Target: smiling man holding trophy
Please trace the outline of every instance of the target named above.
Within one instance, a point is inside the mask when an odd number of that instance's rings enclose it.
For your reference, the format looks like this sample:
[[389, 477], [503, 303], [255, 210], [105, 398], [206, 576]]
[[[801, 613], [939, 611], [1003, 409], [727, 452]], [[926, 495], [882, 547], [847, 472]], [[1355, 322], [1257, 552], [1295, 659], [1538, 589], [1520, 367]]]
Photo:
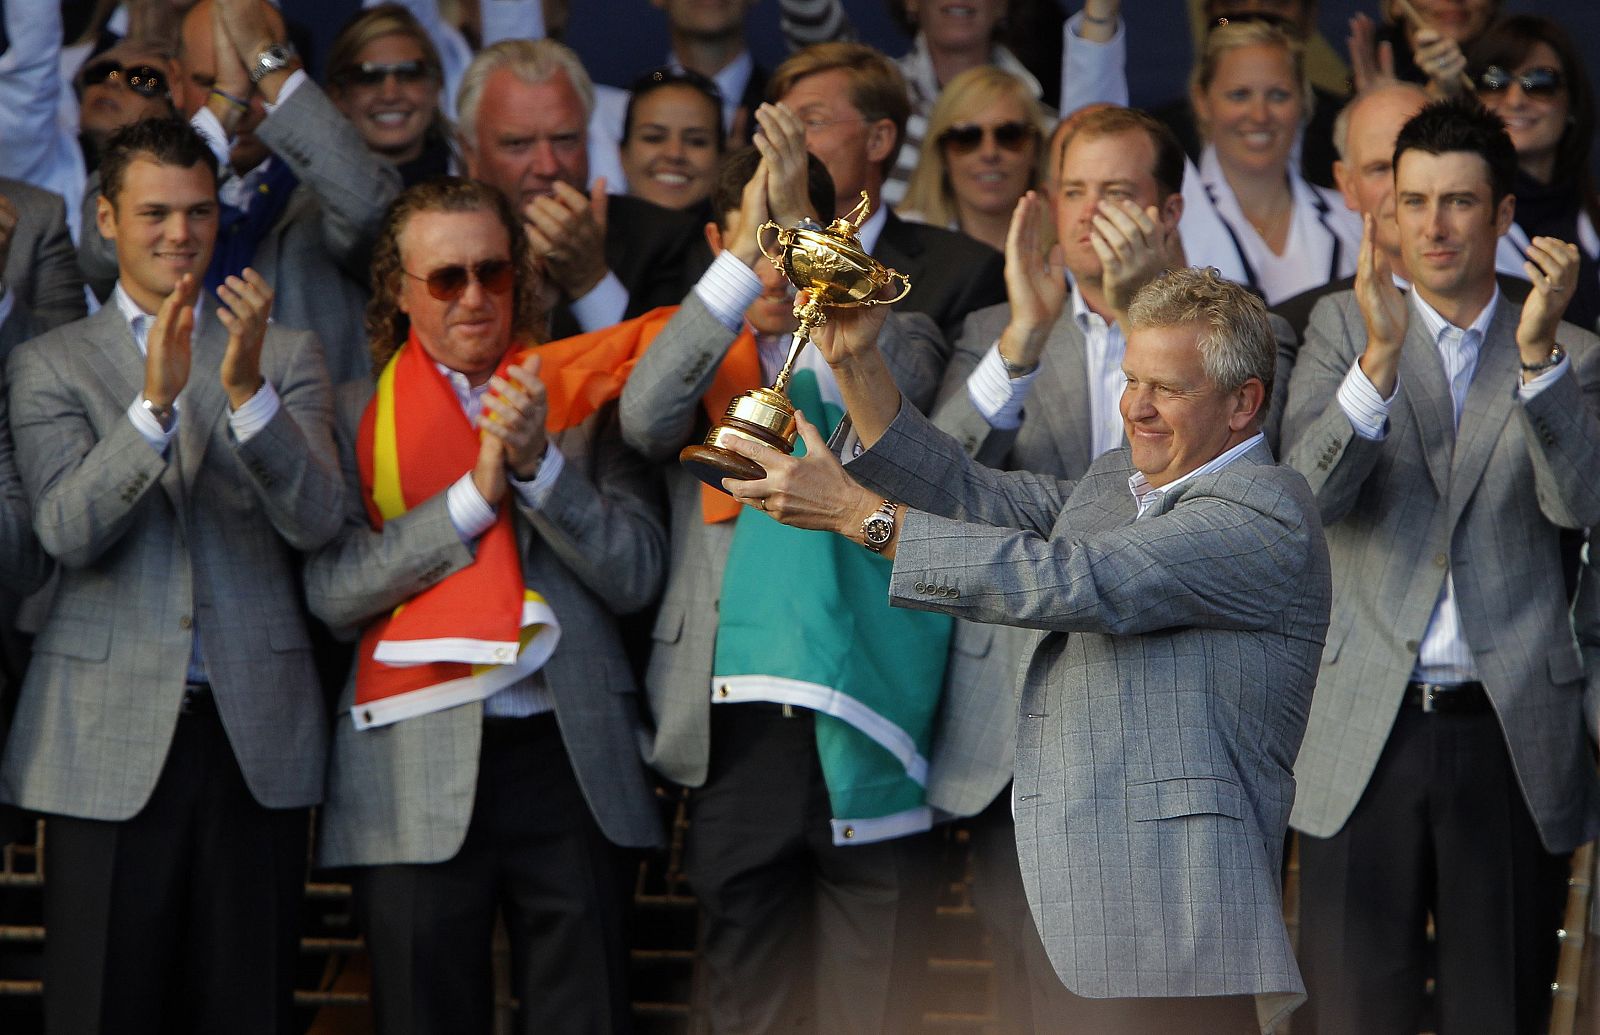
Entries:
[[[882, 558], [835, 537], [787, 529], [722, 493], [719, 445], [728, 434], [793, 442], [794, 406], [831, 431], [842, 417], [839, 392], [825, 364], [792, 333], [809, 316], [795, 313], [789, 282], [763, 257], [756, 230], [771, 219], [784, 268], [796, 271], [847, 259], [882, 287], [854, 295], [858, 302], [892, 299], [900, 286], [853, 244], [850, 220], [823, 230], [817, 215], [834, 211], [831, 185], [819, 164], [805, 154], [805, 128], [787, 108], [758, 108], [757, 149], [729, 156], [712, 199], [716, 222], [706, 229], [716, 260], [634, 369], [622, 396], [623, 436], [640, 452], [667, 463], [695, 444], [688, 465], [666, 464], [673, 526], [669, 584], [654, 633], [646, 686], [657, 729], [649, 760], [664, 776], [693, 789], [685, 869], [705, 911], [706, 995], [713, 1031], [821, 1030], [872, 1033], [890, 1030], [892, 956], [906, 861], [903, 842], [932, 823], [921, 789], [950, 628], [946, 618], [893, 612], [886, 603], [888, 565]], [[913, 403], [929, 405], [946, 361], [942, 339], [928, 317], [889, 314], [883, 345], [899, 385]]]

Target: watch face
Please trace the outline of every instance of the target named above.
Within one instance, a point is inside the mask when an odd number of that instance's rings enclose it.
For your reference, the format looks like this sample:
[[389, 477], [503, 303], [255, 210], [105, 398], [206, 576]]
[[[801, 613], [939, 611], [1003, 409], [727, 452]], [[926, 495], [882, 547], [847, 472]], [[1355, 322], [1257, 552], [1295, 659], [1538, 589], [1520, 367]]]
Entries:
[[868, 518], [863, 528], [864, 537], [869, 544], [881, 546], [887, 543], [893, 533], [894, 523], [891, 519], [880, 514], [875, 514]]

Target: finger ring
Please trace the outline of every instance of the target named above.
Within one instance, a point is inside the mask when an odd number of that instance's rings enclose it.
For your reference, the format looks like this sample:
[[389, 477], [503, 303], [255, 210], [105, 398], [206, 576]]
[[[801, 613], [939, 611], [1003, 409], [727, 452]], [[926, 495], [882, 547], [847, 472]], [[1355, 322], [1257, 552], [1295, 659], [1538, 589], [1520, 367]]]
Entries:
[[764, 512], [766, 511], [766, 502], [765, 498], [758, 498], [754, 501], [758, 509]]

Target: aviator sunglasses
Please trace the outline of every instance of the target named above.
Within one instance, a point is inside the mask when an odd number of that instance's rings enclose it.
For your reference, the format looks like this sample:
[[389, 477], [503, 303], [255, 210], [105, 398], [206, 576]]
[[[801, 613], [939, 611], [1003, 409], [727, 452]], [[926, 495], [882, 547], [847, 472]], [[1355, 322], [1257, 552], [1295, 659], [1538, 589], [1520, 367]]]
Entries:
[[422, 81], [430, 76], [430, 71], [425, 62], [418, 60], [408, 60], [394, 63], [362, 62], [341, 72], [337, 78], [346, 85], [372, 87], [380, 85], [392, 74], [401, 84], [414, 84]]
[[104, 60], [91, 63], [84, 68], [80, 78], [80, 85], [84, 88], [120, 79], [128, 89], [144, 97], [151, 98], [168, 95], [168, 86], [166, 75], [159, 69], [147, 64], [142, 64], [125, 67], [113, 60]]
[[463, 294], [467, 287], [470, 279], [475, 279], [487, 293], [499, 295], [506, 294], [511, 290], [513, 282], [513, 266], [509, 259], [488, 259], [471, 266], [453, 265], [441, 267], [424, 276], [401, 270], [408, 276], [425, 282], [428, 292], [434, 299], [445, 302], [453, 302]]
[[991, 134], [997, 146], [1009, 152], [1021, 152], [1034, 137], [1035, 128], [1026, 122], [1011, 121], [992, 127], [969, 125], [953, 126], [939, 135], [938, 142], [960, 156], [968, 154], [980, 148], [986, 135]]
[[1534, 68], [1519, 76], [1514, 75], [1499, 66], [1491, 65], [1478, 75], [1475, 82], [1479, 93], [1497, 94], [1506, 91], [1513, 81], [1519, 83], [1524, 94], [1530, 97], [1549, 98], [1560, 92], [1564, 85], [1564, 77], [1558, 69], [1547, 67]]

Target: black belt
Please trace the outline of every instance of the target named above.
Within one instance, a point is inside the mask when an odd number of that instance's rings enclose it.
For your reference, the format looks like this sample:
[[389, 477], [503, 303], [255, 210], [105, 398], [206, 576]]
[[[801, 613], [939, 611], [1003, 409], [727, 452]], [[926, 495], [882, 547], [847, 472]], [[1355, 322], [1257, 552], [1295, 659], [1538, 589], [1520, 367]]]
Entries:
[[794, 718], [806, 714], [808, 710], [802, 706], [761, 700], [735, 701], [715, 704], [717, 709], [738, 708], [744, 713], [759, 713], [784, 718]]
[[1460, 713], [1483, 712], [1491, 709], [1491, 705], [1482, 683], [1476, 681], [1457, 684], [1444, 684], [1412, 681], [1407, 683], [1404, 702], [1407, 706], [1416, 707], [1425, 712], [1445, 712]]
[[215, 700], [210, 682], [186, 682], [180, 705], [180, 715], [216, 714]]

